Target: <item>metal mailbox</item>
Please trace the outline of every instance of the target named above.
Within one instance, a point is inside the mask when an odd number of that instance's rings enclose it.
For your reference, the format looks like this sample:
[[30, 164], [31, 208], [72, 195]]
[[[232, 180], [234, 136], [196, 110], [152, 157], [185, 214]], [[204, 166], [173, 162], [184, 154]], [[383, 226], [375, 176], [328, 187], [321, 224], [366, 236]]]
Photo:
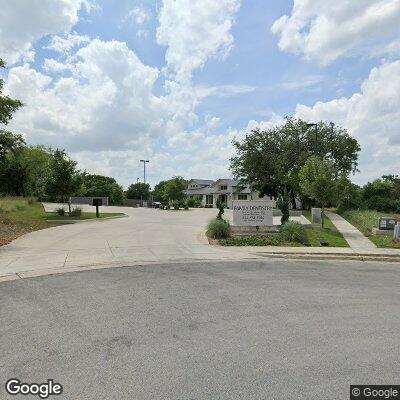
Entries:
[[91, 201], [93, 201], [92, 205], [95, 206], [102, 206], [102, 199], [100, 198], [93, 198], [93, 200]]
[[379, 220], [379, 229], [382, 230], [394, 230], [396, 225], [397, 221], [395, 218], [391, 217], [380, 217]]

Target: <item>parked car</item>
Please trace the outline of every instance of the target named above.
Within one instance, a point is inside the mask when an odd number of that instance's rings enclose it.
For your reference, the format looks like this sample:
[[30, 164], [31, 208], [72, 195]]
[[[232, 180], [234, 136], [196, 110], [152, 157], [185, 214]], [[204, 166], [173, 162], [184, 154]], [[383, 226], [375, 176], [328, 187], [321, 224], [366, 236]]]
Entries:
[[152, 207], [155, 208], [160, 208], [161, 203], [159, 202], [153, 202]]

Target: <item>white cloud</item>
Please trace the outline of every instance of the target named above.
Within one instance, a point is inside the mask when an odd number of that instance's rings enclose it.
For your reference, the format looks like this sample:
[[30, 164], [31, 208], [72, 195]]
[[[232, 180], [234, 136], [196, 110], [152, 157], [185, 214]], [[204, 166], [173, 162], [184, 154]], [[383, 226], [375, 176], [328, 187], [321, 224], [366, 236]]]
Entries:
[[296, 116], [310, 121], [331, 120], [347, 128], [351, 134], [355, 136], [360, 143], [362, 148], [360, 163], [361, 174], [357, 179], [362, 182], [368, 179], [373, 179], [385, 173], [398, 173], [400, 168], [400, 60], [393, 62], [388, 62], [372, 70], [368, 78], [362, 83], [360, 92], [355, 94], [348, 98], [344, 97], [327, 102], [318, 102], [312, 107], [297, 105]]
[[290, 16], [284, 15], [275, 22], [272, 27], [273, 33], [280, 35], [279, 47], [284, 51], [296, 54], [303, 54], [310, 59], [315, 59], [324, 64], [328, 64], [340, 56], [347, 54], [353, 49], [360, 45], [368, 43], [372, 39], [383, 37], [394, 33], [399, 29], [400, 13], [400, 0], [358, 0], [354, 1], [342, 0], [294, 0], [294, 5]]
[[231, 31], [235, 14], [239, 10], [240, 0], [198, 0], [194, 2], [190, 0], [164, 0], [162, 9], [160, 10], [159, 19], [160, 24], [157, 30], [157, 38], [158, 44], [167, 46], [166, 58], [168, 69], [176, 81], [186, 82], [190, 80], [194, 70], [201, 68], [210, 57], [224, 57], [228, 55], [233, 45], [234, 40]]
[[32, 59], [32, 44], [39, 39], [49, 34], [55, 34], [61, 32], [67, 32], [75, 25], [78, 20], [78, 12], [84, 6], [90, 9], [90, 2], [86, 0], [31, 0], [28, 2], [24, 0], [0, 0], [0, 19], [1, 23], [0, 36], [0, 55], [4, 60], [10, 64], [17, 63], [21, 58], [27, 61]]
[[151, 17], [149, 11], [141, 7], [137, 6], [128, 12], [123, 22], [134, 21], [135, 24], [140, 25], [141, 25], [145, 24], [150, 21]]
[[280, 87], [286, 90], [296, 90], [308, 88], [313, 87], [320, 83], [324, 80], [324, 77], [320, 75], [313, 75], [309, 76], [304, 76], [295, 80], [284, 82], [280, 84]]
[[89, 36], [85, 35], [80, 35], [75, 32], [67, 33], [61, 36], [57, 35], [52, 37], [49, 44], [47, 48], [55, 51], [61, 53], [67, 53], [75, 47], [80, 46], [86, 44], [90, 42]]

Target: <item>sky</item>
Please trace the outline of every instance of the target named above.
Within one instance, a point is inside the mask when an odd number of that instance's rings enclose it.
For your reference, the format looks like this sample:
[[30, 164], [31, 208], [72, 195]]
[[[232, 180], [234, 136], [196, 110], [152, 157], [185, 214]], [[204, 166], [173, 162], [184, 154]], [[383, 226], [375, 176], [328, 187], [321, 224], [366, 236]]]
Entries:
[[0, 0], [0, 55], [8, 64], [2, 73], [6, 93], [23, 101], [25, 106], [17, 112], [7, 129], [24, 134], [28, 143], [64, 148], [87, 172], [111, 176], [125, 187], [143, 177], [141, 159], [148, 159], [147, 181], [153, 185], [159, 181], [177, 175], [187, 178], [215, 179], [230, 176], [229, 161], [234, 154], [233, 139], [239, 140], [255, 127], [266, 128], [282, 123], [284, 116], [293, 116], [313, 122], [321, 120], [334, 122], [346, 128], [361, 144], [359, 171], [352, 179], [361, 185], [384, 174], [400, 174], [400, 0], [240, 0]]

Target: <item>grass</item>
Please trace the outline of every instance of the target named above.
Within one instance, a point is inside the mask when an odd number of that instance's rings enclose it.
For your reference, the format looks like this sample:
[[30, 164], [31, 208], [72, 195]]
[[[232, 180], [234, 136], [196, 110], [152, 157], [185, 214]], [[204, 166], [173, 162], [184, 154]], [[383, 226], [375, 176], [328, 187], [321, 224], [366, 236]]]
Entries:
[[[329, 243], [329, 247], [349, 247], [347, 242], [328, 217], [325, 217], [324, 222], [324, 229], [318, 224], [313, 224], [306, 229], [307, 238], [312, 247], [316, 247], [320, 246], [319, 239], [321, 239]], [[311, 211], [307, 210], [303, 211], [303, 215], [311, 222]]]
[[[321, 226], [314, 224], [306, 227], [306, 242], [308, 242], [310, 246], [316, 247], [320, 247], [321, 245], [318, 239], [321, 239], [329, 243], [329, 247], [349, 247], [347, 242], [333, 224], [327, 216], [325, 219], [325, 226], [323, 230]], [[277, 246], [298, 247], [305, 246], [305, 244], [296, 242], [287, 242], [285, 241], [277, 235], [276, 236], [264, 237], [253, 236], [251, 237], [233, 237], [219, 241], [220, 244], [224, 246]], [[311, 221], [311, 211], [304, 211], [303, 215]]]
[[342, 213], [341, 214], [344, 218], [358, 229], [375, 244], [378, 248], [400, 248], [400, 243], [394, 241], [392, 235], [385, 236], [377, 235], [372, 235], [372, 228], [378, 227], [378, 223], [379, 217], [388, 216], [396, 218], [400, 221], [400, 214], [395, 214], [382, 212], [371, 210], [349, 210]]
[[[52, 221], [63, 220], [85, 220], [95, 218], [95, 213], [85, 213], [80, 217], [59, 216], [55, 213], [46, 213], [41, 203], [35, 201], [31, 198], [11, 197], [0, 197], [0, 246], [9, 243], [18, 237], [30, 232], [54, 226], [55, 222], [48, 222], [48, 220]], [[112, 213], [114, 214], [99, 214], [103, 218], [113, 216], [124, 215], [122, 214]]]
[[[42, 218], [46, 220], [53, 221], [66, 221], [70, 220], [73, 221], [78, 220], [82, 220], [95, 219], [96, 217], [96, 213], [84, 212], [81, 216], [77, 217], [70, 217], [67, 212], [65, 216], [60, 216], [56, 213], [51, 212], [53, 213], [45, 213], [45, 214]], [[108, 218], [113, 217], [118, 217], [124, 215], [123, 213], [100, 213], [99, 218], [100, 219]]]

